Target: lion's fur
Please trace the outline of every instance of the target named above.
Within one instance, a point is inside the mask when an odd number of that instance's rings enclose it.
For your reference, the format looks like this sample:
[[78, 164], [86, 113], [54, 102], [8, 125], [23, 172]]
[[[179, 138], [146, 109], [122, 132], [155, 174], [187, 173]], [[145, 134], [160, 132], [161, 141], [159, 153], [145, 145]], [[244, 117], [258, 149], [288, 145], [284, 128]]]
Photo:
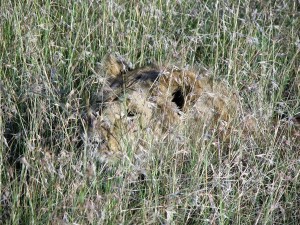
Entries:
[[[180, 69], [173, 67], [162, 67], [155, 65], [138, 68], [130, 71], [124, 62], [116, 59], [111, 55], [105, 57], [104, 66], [108, 77], [108, 81], [103, 88], [104, 90], [101, 99], [100, 116], [94, 118], [92, 123], [89, 128], [89, 135], [101, 142], [98, 147], [100, 156], [105, 160], [121, 157], [124, 144], [150, 134], [156, 137], [163, 137], [172, 130], [180, 130], [188, 123], [193, 124], [197, 123], [198, 128], [202, 126], [213, 128], [222, 120], [226, 125], [226, 129], [230, 129], [230, 123], [236, 117], [236, 113], [238, 109], [238, 99], [234, 92], [229, 90], [225, 83], [217, 82], [209, 77], [202, 74], [198, 74], [191, 70]], [[142, 131], [147, 134], [142, 134]]]

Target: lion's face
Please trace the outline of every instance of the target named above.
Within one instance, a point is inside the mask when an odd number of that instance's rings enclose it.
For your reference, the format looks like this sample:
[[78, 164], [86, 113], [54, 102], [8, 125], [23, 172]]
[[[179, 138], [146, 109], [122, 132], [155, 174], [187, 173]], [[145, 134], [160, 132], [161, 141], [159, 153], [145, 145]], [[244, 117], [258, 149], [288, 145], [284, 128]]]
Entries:
[[208, 77], [197, 74], [192, 71], [181, 70], [176, 68], [163, 68], [155, 66], [140, 68], [131, 71], [124, 69], [125, 73], [121, 72], [119, 64], [125, 65], [126, 64], [110, 57], [106, 62], [107, 73], [110, 78], [108, 83], [104, 88], [105, 90], [101, 109], [99, 115], [89, 129], [90, 136], [98, 138], [99, 142], [97, 148], [102, 159], [104, 160], [120, 158], [128, 146], [138, 148], [146, 137], [152, 136], [153, 139], [158, 140], [163, 139], [171, 130], [180, 131], [187, 123], [198, 124], [196, 127], [206, 126], [213, 127], [220, 121], [230, 122], [235, 116], [237, 108], [237, 99], [227, 88], [225, 84], [214, 82]]

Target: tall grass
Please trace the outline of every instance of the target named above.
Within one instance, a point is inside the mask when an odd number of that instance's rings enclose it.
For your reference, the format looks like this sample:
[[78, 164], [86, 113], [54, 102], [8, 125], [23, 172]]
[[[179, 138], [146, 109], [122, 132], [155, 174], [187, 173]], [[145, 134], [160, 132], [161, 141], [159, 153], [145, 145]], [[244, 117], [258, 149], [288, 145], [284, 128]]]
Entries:
[[[58, 1], [0, 1], [0, 97], [1, 101], [0, 122], [0, 187], [1, 193], [0, 224], [298, 224], [300, 219], [300, 177], [299, 132], [292, 130], [289, 118], [300, 111], [299, 90], [300, 42], [299, 38], [300, 22], [300, 6], [298, 1], [255, 0], [183, 1]], [[196, 68], [204, 66], [210, 69], [215, 79], [227, 81], [235, 89], [239, 90], [244, 111], [260, 121], [255, 132], [242, 139], [239, 130], [230, 139], [229, 148], [215, 138], [205, 139], [203, 133], [196, 133], [187, 129], [181, 138], [184, 142], [178, 142], [175, 136], [165, 141], [156, 141], [149, 150], [149, 156], [140, 168], [131, 163], [135, 156], [130, 154], [130, 145], [128, 145], [128, 158], [109, 168], [92, 158], [82, 142], [82, 130], [85, 124], [84, 115], [90, 98], [101, 89], [101, 79], [104, 75], [101, 65], [102, 57], [109, 52], [118, 52], [139, 66], [151, 61], [161, 64], [174, 64], [184, 67]], [[146, 174], [144, 178], [136, 178], [137, 169]]]

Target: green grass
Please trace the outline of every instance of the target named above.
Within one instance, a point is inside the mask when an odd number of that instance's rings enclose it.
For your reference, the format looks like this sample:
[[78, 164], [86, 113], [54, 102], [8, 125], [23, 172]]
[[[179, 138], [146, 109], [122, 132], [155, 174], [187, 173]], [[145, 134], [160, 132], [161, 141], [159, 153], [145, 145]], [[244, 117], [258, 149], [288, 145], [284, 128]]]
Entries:
[[[0, 224], [298, 224], [300, 220], [300, 154], [299, 135], [294, 134], [285, 119], [278, 120], [279, 115], [284, 114], [291, 117], [300, 111], [299, 91], [295, 85], [299, 82], [300, 54], [300, 4], [295, 1], [258, 0], [182, 1], [73, 1], [57, 1], [1, 1], [0, 24], [0, 132], [1, 136], [0, 149]], [[187, 129], [184, 135], [184, 152], [179, 152], [180, 147], [175, 138], [154, 142], [142, 167], [146, 172], [146, 180], [136, 179], [132, 153], [128, 150], [129, 158], [108, 169], [88, 154], [87, 149], [80, 145], [80, 131], [85, 123], [83, 117], [89, 98], [101, 90], [101, 77], [105, 76], [101, 68], [101, 60], [107, 52], [117, 52], [124, 55], [138, 66], [150, 61], [193, 68], [205, 66], [211, 70], [215, 79], [226, 80], [235, 89], [239, 90], [244, 111], [263, 122], [259, 123], [256, 132], [244, 138], [240, 134], [230, 137], [230, 148], [213, 138], [208, 141], [201, 135]]]

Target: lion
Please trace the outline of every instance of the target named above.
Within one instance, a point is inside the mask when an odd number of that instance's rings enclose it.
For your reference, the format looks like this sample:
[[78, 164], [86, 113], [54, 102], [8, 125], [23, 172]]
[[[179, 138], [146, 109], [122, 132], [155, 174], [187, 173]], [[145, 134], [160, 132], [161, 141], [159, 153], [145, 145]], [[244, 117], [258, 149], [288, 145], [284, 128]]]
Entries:
[[203, 127], [216, 128], [221, 121], [226, 128], [222, 135], [226, 136], [230, 129], [230, 125], [236, 116], [238, 108], [238, 97], [234, 91], [229, 91], [228, 87], [225, 83], [217, 82], [208, 75], [207, 71], [199, 73], [192, 70], [182, 69], [172, 66], [160, 66], [153, 64], [133, 69], [124, 59], [118, 58], [109, 53], [104, 59], [103, 66], [106, 72], [107, 78], [100, 96], [97, 100], [99, 107], [97, 116], [90, 115], [91, 121], [87, 129], [87, 135], [90, 143], [96, 143], [93, 147], [100, 156], [101, 161], [106, 162], [122, 158], [130, 142], [135, 142], [138, 149], [145, 149], [145, 144], [143, 141], [147, 135], [157, 139], [161, 139], [174, 132], [182, 129], [188, 124], [199, 124]]

